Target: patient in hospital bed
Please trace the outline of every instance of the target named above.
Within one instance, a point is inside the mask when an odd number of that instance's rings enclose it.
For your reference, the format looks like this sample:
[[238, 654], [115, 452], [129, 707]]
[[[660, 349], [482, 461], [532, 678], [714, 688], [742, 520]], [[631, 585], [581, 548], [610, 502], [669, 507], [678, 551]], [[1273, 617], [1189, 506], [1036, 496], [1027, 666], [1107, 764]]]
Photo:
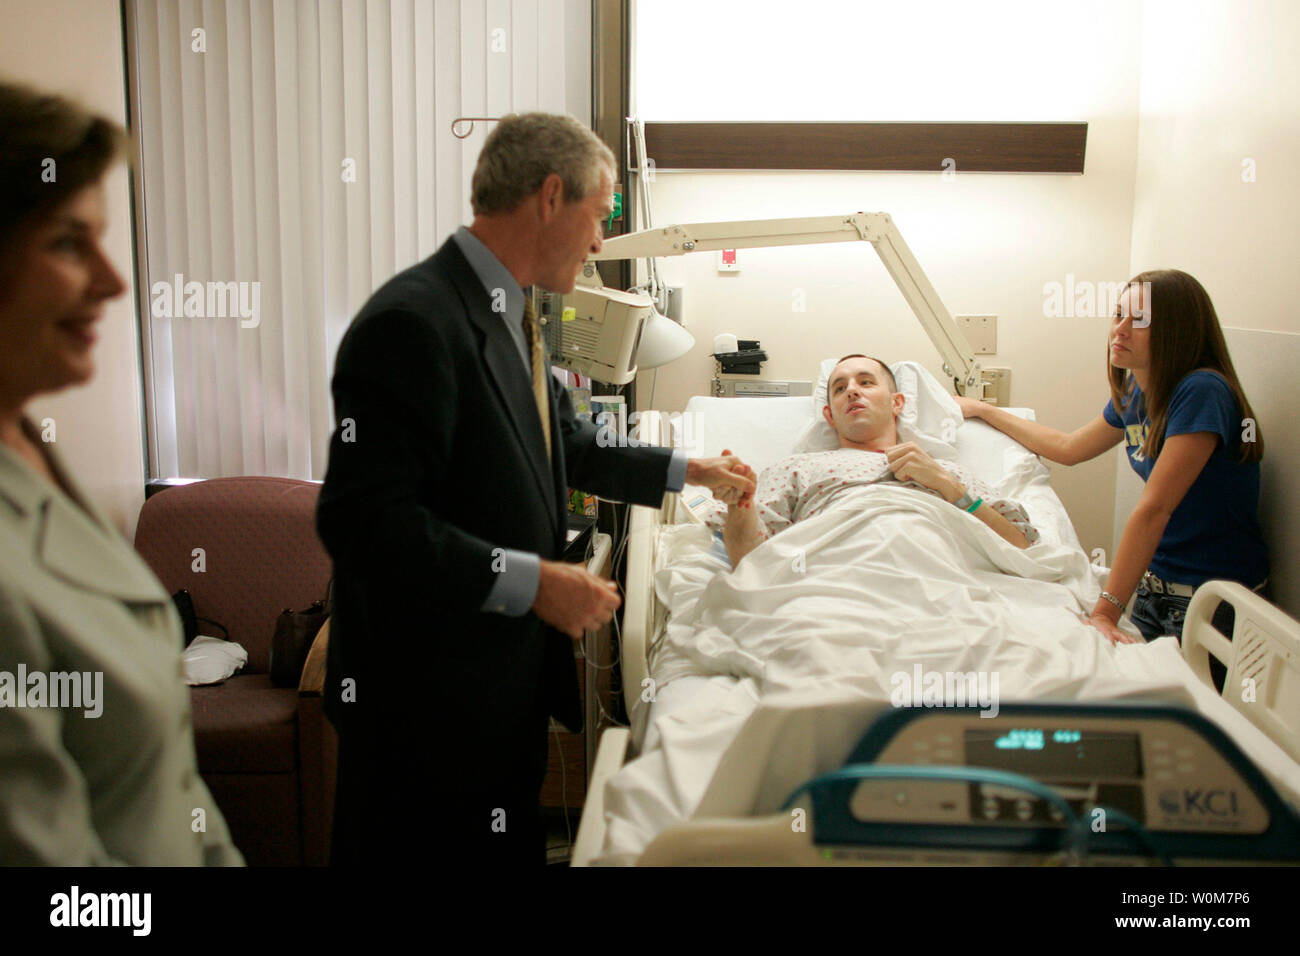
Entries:
[[955, 462], [938, 462], [915, 443], [900, 443], [897, 423], [905, 402], [887, 365], [866, 355], [849, 355], [839, 361], [829, 375], [824, 416], [839, 438], [839, 450], [792, 455], [764, 470], [753, 493], [740, 499], [737, 492], [721, 498], [717, 510], [705, 520], [715, 531], [720, 529], [733, 567], [762, 542], [793, 524], [843, 504], [857, 489], [890, 481], [940, 498], [970, 514], [1012, 545], [1024, 549], [1040, 538], [1020, 504], [996, 497], [993, 491]]
[[[930, 456], [945, 443], [923, 427], [886, 366], [871, 357], [851, 354], [826, 373], [825, 439], [795, 442], [796, 453], [766, 468], [751, 495], [722, 497], [700, 524], [683, 525], [662, 534], [654, 588], [668, 611], [667, 624], [648, 649], [647, 664], [659, 690], [686, 676], [752, 678], [760, 694], [829, 680], [887, 693], [896, 667], [922, 661], [935, 670], [998, 671], [1004, 687], [1030, 699], [1055, 686], [1115, 673], [1102, 636], [1079, 617], [1098, 592], [1094, 570], [1078, 545], [1039, 523], [1046, 512], [1010, 498], [1014, 490], [992, 491], [971, 467]], [[719, 530], [727, 553], [710, 546]]]

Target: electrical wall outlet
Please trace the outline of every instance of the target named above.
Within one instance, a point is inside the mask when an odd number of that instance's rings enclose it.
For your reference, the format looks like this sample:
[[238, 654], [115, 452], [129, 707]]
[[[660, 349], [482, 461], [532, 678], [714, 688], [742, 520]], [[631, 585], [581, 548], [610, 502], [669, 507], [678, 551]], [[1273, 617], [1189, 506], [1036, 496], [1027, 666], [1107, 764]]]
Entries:
[[996, 354], [997, 330], [997, 315], [979, 314], [981, 315], [955, 315], [954, 320], [957, 326], [964, 334], [977, 355]]
[[720, 273], [738, 273], [740, 269], [737, 250], [733, 249], [724, 249], [717, 252], [717, 271]]
[[1010, 395], [1011, 370], [1006, 368], [981, 368], [984, 391], [983, 400], [1000, 407], [1006, 407], [1011, 404]]
[[684, 286], [666, 286], [666, 304], [665, 315], [685, 328], [686, 324], [684, 314]]

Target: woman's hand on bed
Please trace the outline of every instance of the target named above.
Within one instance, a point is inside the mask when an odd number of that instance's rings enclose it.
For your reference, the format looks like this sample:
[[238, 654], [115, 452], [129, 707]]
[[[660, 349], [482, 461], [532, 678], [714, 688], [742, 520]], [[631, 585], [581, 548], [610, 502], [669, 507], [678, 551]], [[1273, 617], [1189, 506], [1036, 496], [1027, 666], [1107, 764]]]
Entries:
[[702, 485], [710, 488], [715, 498], [731, 506], [750, 507], [756, 487], [756, 482], [753, 470], [725, 448], [721, 457], [689, 459], [686, 481], [690, 484]]
[[1132, 644], [1141, 643], [1139, 640], [1126, 633], [1119, 628], [1117, 622], [1102, 614], [1094, 613], [1087, 621], [1099, 631], [1113, 644]]
[[986, 403], [980, 400], [964, 396], [955, 396], [954, 400], [960, 409], [964, 418], [982, 418], [984, 410], [990, 406]]

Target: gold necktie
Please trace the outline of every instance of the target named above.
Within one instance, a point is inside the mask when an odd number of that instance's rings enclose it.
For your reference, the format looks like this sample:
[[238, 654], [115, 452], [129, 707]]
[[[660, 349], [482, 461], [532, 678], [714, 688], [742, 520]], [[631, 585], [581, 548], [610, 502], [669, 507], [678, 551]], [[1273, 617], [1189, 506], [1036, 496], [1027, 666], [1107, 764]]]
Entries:
[[531, 298], [526, 298], [523, 319], [523, 329], [530, 348], [533, 391], [542, 426], [549, 461], [551, 454], [549, 399], [547, 378], [549, 374], [535, 312], [533, 308]]

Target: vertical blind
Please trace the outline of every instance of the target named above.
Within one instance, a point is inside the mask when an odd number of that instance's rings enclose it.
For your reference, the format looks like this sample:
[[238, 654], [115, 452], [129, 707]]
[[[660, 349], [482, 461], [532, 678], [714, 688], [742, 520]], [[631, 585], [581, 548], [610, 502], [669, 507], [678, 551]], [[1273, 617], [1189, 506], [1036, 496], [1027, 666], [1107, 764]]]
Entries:
[[478, 123], [464, 140], [452, 134], [452, 120], [535, 110], [566, 112], [590, 122], [590, 0], [131, 0], [127, 7], [133, 87], [132, 126], [139, 145], [140, 275], [150, 466], [152, 477], [258, 475], [323, 479], [332, 420], [329, 381], [336, 347], [351, 318], [374, 290], [395, 273], [431, 254], [470, 214], [468, 198], [473, 165], [491, 124]]

